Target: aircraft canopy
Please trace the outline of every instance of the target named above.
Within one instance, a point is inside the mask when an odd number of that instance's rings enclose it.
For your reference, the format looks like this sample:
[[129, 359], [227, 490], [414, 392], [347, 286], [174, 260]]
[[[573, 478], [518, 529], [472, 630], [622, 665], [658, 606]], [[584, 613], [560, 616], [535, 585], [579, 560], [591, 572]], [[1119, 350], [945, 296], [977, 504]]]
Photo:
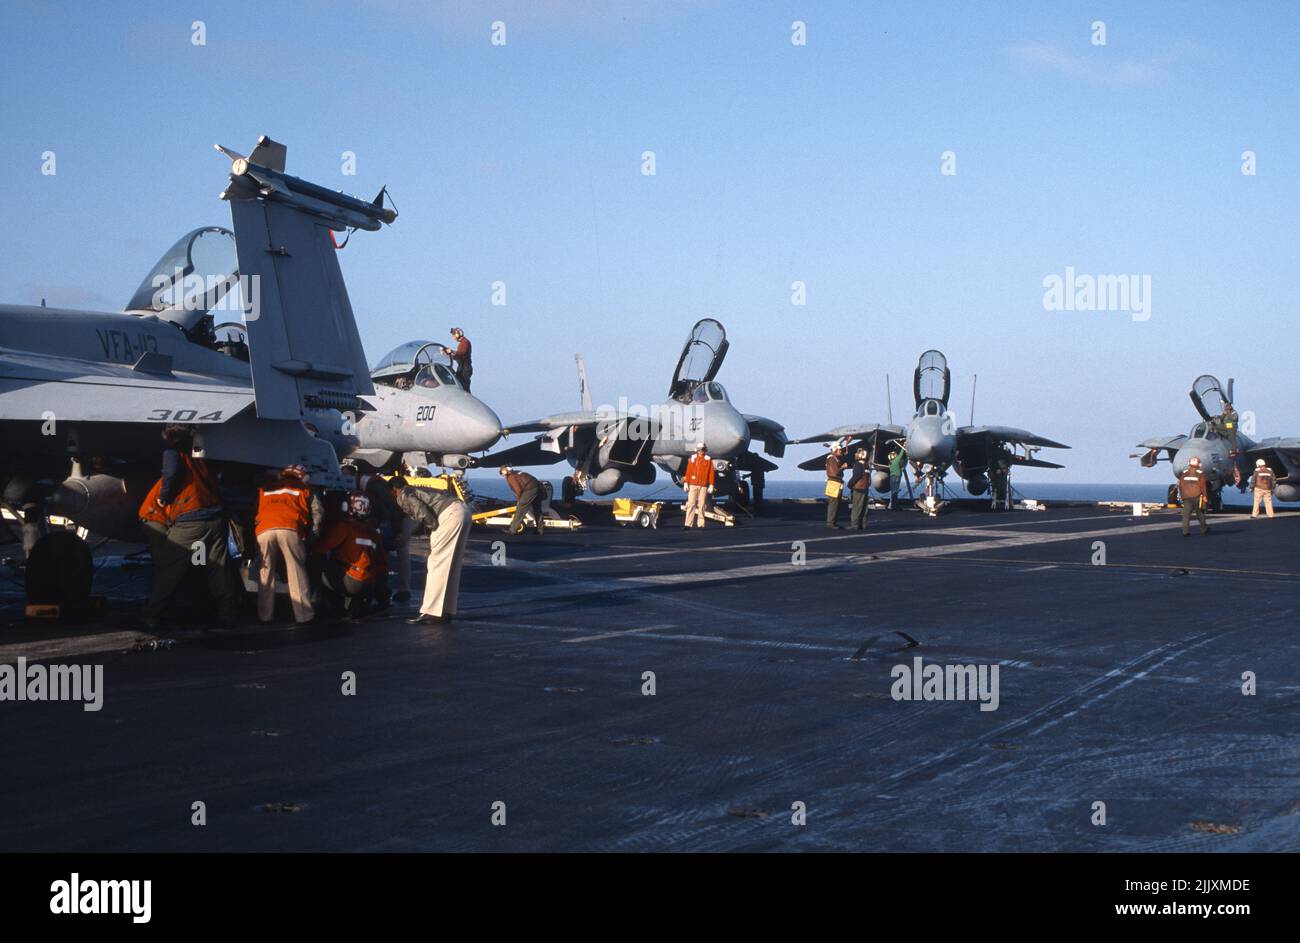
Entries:
[[725, 357], [728, 347], [725, 330], [718, 320], [706, 318], [696, 322], [684, 346], [675, 371], [669, 395], [675, 397], [680, 397], [690, 392], [696, 384], [706, 383], [715, 377]]

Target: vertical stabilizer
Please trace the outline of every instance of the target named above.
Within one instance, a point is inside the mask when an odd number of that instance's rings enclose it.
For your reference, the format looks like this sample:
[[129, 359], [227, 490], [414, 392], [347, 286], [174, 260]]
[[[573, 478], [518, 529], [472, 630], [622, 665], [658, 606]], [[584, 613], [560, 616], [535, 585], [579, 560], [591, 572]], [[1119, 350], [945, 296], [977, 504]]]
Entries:
[[283, 174], [285, 148], [264, 136], [248, 159], [220, 147], [232, 160], [230, 181], [222, 197], [230, 202], [244, 305], [257, 416], [270, 419], [302, 419], [309, 408], [356, 409], [356, 397], [374, 392], [331, 232], [352, 229], [376, 230], [396, 219], [395, 211]]

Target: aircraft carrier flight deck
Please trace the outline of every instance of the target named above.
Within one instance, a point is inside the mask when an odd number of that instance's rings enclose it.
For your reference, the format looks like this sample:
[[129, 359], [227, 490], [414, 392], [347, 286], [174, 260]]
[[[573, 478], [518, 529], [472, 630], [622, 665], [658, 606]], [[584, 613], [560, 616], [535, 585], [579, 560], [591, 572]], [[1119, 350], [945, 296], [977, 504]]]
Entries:
[[[1240, 512], [1211, 515], [1212, 533], [1182, 538], [1177, 511], [1139, 515], [1093, 505], [998, 513], [959, 507], [932, 518], [910, 510], [873, 511], [865, 533], [827, 530], [822, 503], [769, 502], [765, 514], [734, 527], [686, 531], [675, 513], [650, 532], [616, 526], [606, 505], [582, 508], [580, 530], [514, 537], [474, 527], [457, 620], [446, 626], [408, 626], [414, 603], [356, 622], [217, 630], [181, 623], [147, 635], [132, 626], [151, 573], [126, 547], [101, 549], [95, 591], [107, 600], [97, 623], [68, 629], [24, 624], [21, 588], [4, 580], [0, 606], [0, 660], [103, 662], [104, 701], [95, 713], [78, 704], [10, 704], [0, 748], [7, 800], [0, 815], [0, 845], [12, 851], [242, 850], [541, 851], [553, 850], [1300, 851], [1300, 796], [1290, 775], [1300, 758], [1300, 644], [1296, 644], [1299, 514], [1255, 521]], [[927, 698], [921, 677], [927, 665], [983, 667], [960, 697]], [[201, 800], [217, 829], [192, 829], [189, 808]]]

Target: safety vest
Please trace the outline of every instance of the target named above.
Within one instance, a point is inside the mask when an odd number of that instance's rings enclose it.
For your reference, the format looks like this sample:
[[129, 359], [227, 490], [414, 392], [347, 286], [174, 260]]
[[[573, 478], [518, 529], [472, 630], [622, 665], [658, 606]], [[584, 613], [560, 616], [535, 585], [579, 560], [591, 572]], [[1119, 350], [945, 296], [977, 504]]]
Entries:
[[1189, 499], [1200, 497], [1205, 494], [1205, 475], [1199, 471], [1193, 471], [1189, 469], [1182, 474], [1179, 483], [1179, 493], [1182, 498]]
[[266, 531], [277, 529], [294, 530], [302, 537], [306, 537], [310, 524], [310, 490], [306, 484], [281, 479], [269, 488], [259, 488], [255, 532], [259, 535]]
[[159, 505], [163, 481], [161, 476], [149, 492], [139, 509], [138, 516], [142, 521], [168, 526], [184, 515], [193, 511], [221, 506], [217, 485], [205, 462], [182, 451], [178, 451], [183, 467], [181, 475], [183, 484], [169, 505]]
[[715, 470], [712, 460], [705, 456], [697, 455], [692, 456], [688, 464], [685, 475], [685, 481], [688, 485], [705, 486], [712, 486], [715, 482]]
[[333, 553], [333, 557], [345, 567], [347, 575], [363, 583], [369, 583], [376, 578], [378, 567], [387, 563], [378, 534], [371, 526], [350, 519], [336, 521], [313, 548], [316, 553]]
[[1275, 484], [1275, 475], [1271, 468], [1263, 467], [1254, 472], [1254, 490], [1265, 492], [1273, 492]]

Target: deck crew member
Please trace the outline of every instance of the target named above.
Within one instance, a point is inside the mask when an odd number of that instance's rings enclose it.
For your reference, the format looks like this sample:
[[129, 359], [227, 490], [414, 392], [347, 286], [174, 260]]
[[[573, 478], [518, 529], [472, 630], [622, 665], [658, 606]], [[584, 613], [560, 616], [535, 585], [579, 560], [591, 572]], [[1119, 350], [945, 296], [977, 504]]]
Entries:
[[827, 500], [826, 528], [841, 529], [837, 520], [840, 507], [843, 484], [842, 475], [848, 464], [845, 445], [838, 442], [826, 458], [826, 482], [825, 493]]
[[889, 454], [890, 494], [889, 508], [893, 509], [896, 504], [904, 465], [906, 461], [906, 448], [897, 448]]
[[698, 442], [694, 453], [688, 462], [684, 476], [684, 483], [687, 493], [687, 499], [685, 503], [685, 527], [697, 526], [703, 529], [706, 525], [705, 512], [707, 497], [715, 492], [716, 472], [712, 459], [708, 456], [705, 442]]
[[452, 327], [450, 333], [456, 345], [454, 348], [445, 346], [441, 348], [443, 353], [451, 358], [455, 373], [465, 391], [469, 392], [473, 370], [472, 365], [472, 345], [460, 327]]
[[310, 490], [308, 470], [300, 463], [283, 468], [275, 480], [259, 488], [255, 530], [260, 559], [258, 574], [257, 614], [260, 622], [269, 622], [274, 614], [277, 568], [282, 560], [295, 623], [309, 623], [314, 616], [307, 566], [307, 540], [320, 533], [324, 512], [323, 502]]
[[394, 499], [403, 512], [430, 529], [430, 551], [426, 565], [426, 584], [419, 616], [406, 621], [410, 624], [441, 624], [451, 622], [457, 612], [458, 592], [464, 554], [469, 537], [472, 516], [470, 510], [454, 491], [440, 491], [409, 486], [403, 477], [395, 476], [390, 482]]
[[531, 511], [535, 521], [535, 532], [540, 535], [544, 533], [544, 522], [542, 490], [541, 484], [537, 478], [529, 473], [513, 469], [509, 466], [502, 465], [499, 471], [515, 496], [516, 502], [515, 511], [508, 529], [510, 534], [521, 534], [525, 527], [525, 514]]
[[369, 519], [371, 514], [371, 501], [363, 494], [354, 492], [348, 496], [346, 514], [333, 522], [312, 546], [312, 553], [328, 556], [321, 570], [323, 584], [339, 596], [352, 618], [359, 618], [379, 587], [379, 572], [386, 570], [387, 560], [381, 537]]
[[188, 426], [168, 424], [161, 433], [167, 445], [162, 456], [162, 473], [140, 507], [139, 516], [145, 528], [154, 564], [153, 588], [142, 619], [147, 628], [156, 627], [166, 608], [180, 588], [190, 567], [202, 561], [209, 591], [225, 624], [236, 622], [236, 600], [228, 566], [227, 527], [216, 475], [204, 460], [193, 455], [193, 431]]
[[854, 465], [848, 484], [851, 495], [850, 528], [860, 531], [865, 529], [869, 511], [869, 491], [872, 470], [868, 450], [860, 447], [854, 454]]
[[1230, 402], [1225, 402], [1221, 416], [1218, 424], [1221, 434], [1230, 440], [1230, 455], [1237, 456], [1237, 434], [1238, 420], [1234, 408]]
[[1182, 533], [1185, 538], [1189, 535], [1191, 517], [1194, 512], [1200, 525], [1202, 535], [1208, 534], [1210, 529], [1206, 521], [1204, 507], [1208, 494], [1208, 487], [1206, 478], [1200, 466], [1200, 459], [1192, 456], [1187, 467], [1179, 478], [1179, 491], [1182, 507]]
[[394, 596], [390, 591], [390, 575], [386, 567], [376, 573], [376, 583], [373, 594], [380, 607], [385, 607], [391, 597], [400, 603], [410, 600], [410, 538], [414, 529], [414, 523], [405, 516], [393, 499], [390, 489], [382, 477], [364, 469], [355, 462], [349, 460], [341, 464], [341, 469], [355, 479], [354, 490], [366, 496], [370, 502], [370, 522], [382, 537], [386, 560], [394, 550], [397, 556], [398, 591]]
[[1259, 517], [1260, 506], [1263, 501], [1269, 519], [1274, 517], [1273, 498], [1273, 493], [1276, 483], [1275, 474], [1263, 459], [1257, 459], [1253, 479], [1253, 507], [1251, 516], [1253, 520]]

